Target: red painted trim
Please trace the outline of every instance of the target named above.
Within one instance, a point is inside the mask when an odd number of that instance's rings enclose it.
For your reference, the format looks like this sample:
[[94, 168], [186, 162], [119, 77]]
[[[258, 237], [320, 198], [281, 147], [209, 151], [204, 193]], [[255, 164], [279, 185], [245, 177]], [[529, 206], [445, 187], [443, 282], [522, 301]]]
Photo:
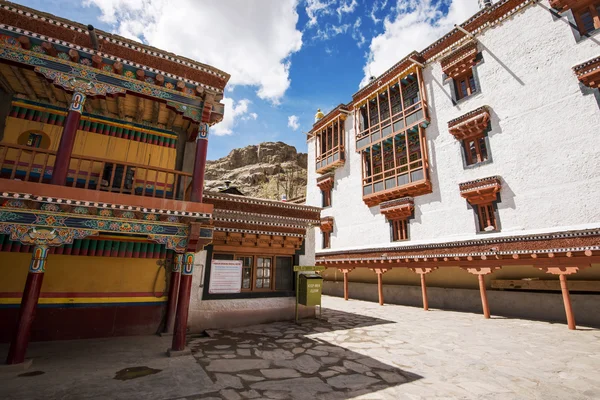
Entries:
[[181, 277], [175, 323], [172, 344], [172, 349], [176, 351], [180, 351], [184, 350], [186, 342], [185, 340], [186, 336], [191, 290], [192, 280], [192, 275], [182, 275]]
[[58, 149], [56, 155], [54, 168], [51, 183], [55, 185], [59, 185], [64, 186], [66, 183], [70, 160], [72, 155], [73, 148], [81, 114], [74, 111], [69, 111], [66, 120]]

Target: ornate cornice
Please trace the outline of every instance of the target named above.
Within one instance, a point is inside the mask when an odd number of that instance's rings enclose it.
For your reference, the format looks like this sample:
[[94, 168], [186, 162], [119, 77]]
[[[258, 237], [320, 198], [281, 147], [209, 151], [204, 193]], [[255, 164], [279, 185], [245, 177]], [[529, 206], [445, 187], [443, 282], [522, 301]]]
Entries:
[[334, 185], [334, 172], [330, 172], [326, 174], [325, 174], [320, 177], [317, 178], [317, 186], [324, 192], [331, 191]]
[[321, 218], [320, 228], [322, 232], [329, 232], [333, 231], [334, 219], [333, 217], [329, 216], [330, 217], [325, 217]]
[[581, 83], [589, 87], [594, 88], [600, 88], [600, 56], [573, 67], [574, 72]]
[[470, 41], [441, 60], [442, 69], [445, 74], [450, 77], [455, 78], [466, 72], [474, 66], [477, 54], [477, 42], [473, 41]]
[[405, 219], [409, 218], [412, 214], [414, 209], [414, 202], [412, 197], [404, 197], [399, 199], [390, 201], [384, 202], [380, 204], [380, 211], [389, 221], [394, 220]]
[[497, 194], [501, 189], [501, 178], [498, 176], [494, 176], [471, 181], [458, 184], [461, 196], [465, 198], [470, 204], [475, 205], [492, 202], [496, 200]]
[[490, 119], [490, 115], [487, 106], [483, 106], [448, 122], [448, 131], [458, 140], [463, 140], [470, 137], [476, 136], [484, 132], [488, 125]]

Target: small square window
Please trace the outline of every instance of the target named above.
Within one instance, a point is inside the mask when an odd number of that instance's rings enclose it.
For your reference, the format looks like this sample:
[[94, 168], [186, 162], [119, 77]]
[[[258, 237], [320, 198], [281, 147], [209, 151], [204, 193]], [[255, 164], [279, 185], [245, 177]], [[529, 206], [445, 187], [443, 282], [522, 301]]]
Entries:
[[42, 140], [42, 135], [33, 133], [29, 133], [28, 139], [27, 140], [26, 145], [30, 147], [39, 148], [41, 144]]
[[456, 96], [457, 100], [459, 100], [469, 96], [479, 91], [478, 90], [474, 77], [472, 70], [469, 70], [467, 73], [455, 78], [454, 77], [454, 81], [456, 92]]
[[472, 165], [483, 162], [488, 160], [488, 152], [486, 140], [485, 135], [478, 135], [477, 137], [464, 139], [463, 144], [465, 155], [467, 165]]
[[498, 227], [493, 203], [484, 203], [476, 206], [480, 232], [491, 232], [498, 231]]
[[392, 241], [397, 241], [408, 240], [408, 224], [406, 219], [402, 219], [398, 220], [394, 220], [390, 221], [391, 230], [392, 234]]
[[330, 236], [331, 232], [327, 231], [323, 231], [325, 232], [322, 232], [323, 239], [322, 246], [323, 249], [327, 249], [330, 248], [331, 244], [330, 243]]

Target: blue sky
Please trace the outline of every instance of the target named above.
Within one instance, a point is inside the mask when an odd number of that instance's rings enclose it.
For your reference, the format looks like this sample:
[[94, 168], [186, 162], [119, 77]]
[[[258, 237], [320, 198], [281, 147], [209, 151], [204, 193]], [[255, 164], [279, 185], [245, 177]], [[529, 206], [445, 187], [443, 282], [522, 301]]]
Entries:
[[368, 76], [379, 75], [412, 50], [421, 50], [451, 29], [455, 23], [461, 23], [477, 11], [477, 0], [218, 0], [12, 0], [18, 3], [143, 42], [214, 66], [232, 74], [230, 84], [225, 94], [226, 116], [224, 122], [212, 128], [208, 158], [213, 159], [225, 156], [231, 149], [265, 141], [282, 141], [294, 146], [301, 152], [306, 152], [306, 132], [311, 129], [317, 107], [326, 112], [339, 104], [348, 102]]

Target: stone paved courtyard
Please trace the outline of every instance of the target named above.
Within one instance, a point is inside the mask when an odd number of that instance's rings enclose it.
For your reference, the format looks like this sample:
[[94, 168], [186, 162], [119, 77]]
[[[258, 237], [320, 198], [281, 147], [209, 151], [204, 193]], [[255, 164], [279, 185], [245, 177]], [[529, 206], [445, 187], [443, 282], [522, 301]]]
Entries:
[[[327, 320], [306, 322], [300, 325], [284, 322], [266, 324], [231, 330], [213, 331], [188, 338], [194, 355], [171, 360], [163, 355], [170, 338], [149, 337], [42, 343], [32, 343], [29, 354], [35, 360], [28, 377], [0, 372], [0, 399], [248, 399], [570, 399], [600, 399], [600, 331], [587, 327], [571, 332], [562, 324], [502, 318], [484, 319], [481, 315], [434, 310], [425, 312], [417, 308], [387, 305], [325, 297], [323, 317]], [[5, 346], [0, 348], [0, 354], [5, 354]]]

